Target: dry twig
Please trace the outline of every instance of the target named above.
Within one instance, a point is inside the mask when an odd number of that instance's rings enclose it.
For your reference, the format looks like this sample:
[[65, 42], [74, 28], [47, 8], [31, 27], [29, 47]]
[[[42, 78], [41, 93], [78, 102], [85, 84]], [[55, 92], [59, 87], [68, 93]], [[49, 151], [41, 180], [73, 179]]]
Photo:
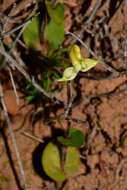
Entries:
[[6, 106], [4, 99], [3, 88], [2, 89], [2, 85], [0, 82], [0, 96], [1, 102], [4, 112], [5, 117], [7, 124], [8, 129], [11, 137], [12, 141], [15, 151], [16, 156], [17, 158], [17, 162], [19, 167], [20, 177], [19, 179], [21, 179], [20, 182], [22, 184], [20, 184], [24, 190], [28, 190], [28, 185], [27, 187], [26, 179], [22, 163], [18, 147], [15, 136], [13, 130], [11, 126], [11, 122], [9, 117], [8, 114]]
[[19, 97], [17, 92], [16, 87], [12, 73], [11, 69], [8, 67], [7, 67], [9, 72], [10, 78], [14, 92], [16, 98], [16, 102], [18, 106], [19, 104]]
[[34, 79], [33, 77], [31, 81], [31, 79], [29, 75], [20, 64], [17, 64], [17, 63], [8, 53], [1, 49], [0, 48], [0, 52], [4, 57], [5, 55], [6, 60], [7, 60], [12, 64], [10, 65], [12, 68], [16, 68], [26, 79], [27, 80], [40, 92], [51, 100], [54, 101], [54, 97], [43, 89], [39, 84], [38, 85]]
[[101, 1], [99, 1], [97, 0], [95, 6], [92, 11], [91, 15], [90, 16], [86, 22], [86, 25], [89, 25], [96, 14], [98, 10], [101, 5]]
[[44, 142], [43, 140], [39, 138], [34, 135], [29, 134], [28, 132], [22, 131], [21, 133], [26, 136], [41, 143], [45, 143]]

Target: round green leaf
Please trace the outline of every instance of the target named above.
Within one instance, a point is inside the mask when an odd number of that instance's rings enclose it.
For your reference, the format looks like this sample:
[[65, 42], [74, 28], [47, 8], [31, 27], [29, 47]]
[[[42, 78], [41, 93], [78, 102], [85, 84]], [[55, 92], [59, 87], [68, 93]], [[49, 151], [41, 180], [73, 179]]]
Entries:
[[70, 128], [68, 137], [67, 138], [61, 137], [63, 136], [58, 137], [58, 141], [62, 144], [66, 146], [78, 147], [82, 147], [80, 146], [84, 143], [85, 139], [85, 138], [82, 132], [74, 128]]
[[79, 153], [77, 149], [73, 147], [68, 147], [66, 157], [64, 168], [64, 173], [65, 171], [66, 177], [68, 177], [73, 175], [78, 171], [80, 164], [80, 157]]
[[59, 151], [56, 145], [54, 145], [51, 141], [45, 148], [42, 155], [42, 165], [45, 172], [49, 177], [58, 182], [61, 182], [65, 180], [65, 176], [61, 168], [60, 163], [60, 158]]

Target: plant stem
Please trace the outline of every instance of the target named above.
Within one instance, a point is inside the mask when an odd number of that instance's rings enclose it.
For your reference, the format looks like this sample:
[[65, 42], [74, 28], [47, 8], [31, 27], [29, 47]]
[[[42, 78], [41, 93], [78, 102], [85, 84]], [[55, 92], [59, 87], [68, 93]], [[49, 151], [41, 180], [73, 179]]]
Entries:
[[67, 104], [66, 109], [64, 114], [65, 120], [66, 118], [67, 120], [67, 124], [68, 130], [70, 128], [71, 124], [70, 119], [68, 119], [67, 118], [71, 115], [72, 108], [71, 110], [72, 106], [72, 101], [73, 103], [72, 98], [72, 92], [71, 85], [71, 81], [67, 82]]

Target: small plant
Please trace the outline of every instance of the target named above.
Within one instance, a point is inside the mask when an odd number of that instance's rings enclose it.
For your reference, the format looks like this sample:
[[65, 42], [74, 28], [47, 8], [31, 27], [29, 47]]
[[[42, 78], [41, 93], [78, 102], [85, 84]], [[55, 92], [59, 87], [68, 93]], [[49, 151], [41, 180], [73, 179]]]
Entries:
[[[42, 163], [44, 170], [49, 177], [58, 182], [61, 181], [61, 182], [70, 177], [76, 172], [77, 172], [80, 164], [80, 155], [78, 151], [77, 150], [84, 142], [84, 135], [78, 130], [74, 128], [69, 128], [69, 133], [67, 138], [65, 138], [61, 136], [56, 139], [62, 144], [62, 145], [67, 147], [65, 159], [63, 166], [61, 166], [59, 151], [58, 147], [51, 142], [48, 144], [44, 150], [42, 157]], [[85, 72], [89, 70], [95, 66], [98, 62], [97, 60], [86, 58], [86, 59], [82, 57], [79, 46], [75, 45], [73, 45], [70, 50], [70, 51], [69, 55], [72, 63], [72, 67], [70, 67], [66, 68], [63, 74], [63, 77], [57, 80], [57, 81], [61, 82], [73, 80], [77, 75], [79, 71]], [[69, 94], [71, 94], [70, 91]]]
[[[49, 142], [46, 146], [43, 152], [42, 157], [42, 165], [45, 172], [50, 178], [57, 182], [62, 182], [66, 179], [74, 175], [78, 171], [80, 164], [80, 154], [78, 150], [84, 143], [85, 139], [83, 133], [78, 130], [74, 128], [70, 128], [68, 125], [69, 130], [68, 131], [68, 137], [59, 136], [56, 140], [56, 144]], [[49, 51], [47, 55], [47, 59], [53, 63], [53, 57], [55, 57], [56, 51], [59, 55], [60, 50], [59, 48], [62, 43], [64, 39], [64, 7], [62, 3], [57, 3], [55, 7], [52, 5], [52, 1], [45, 0], [45, 3], [50, 20], [49, 21], [44, 30], [44, 38], [48, 43], [49, 47]], [[59, 76], [51, 71], [48, 66], [45, 74], [43, 71], [43, 76], [41, 82], [41, 86], [48, 91], [49, 88], [51, 92], [50, 82], [56, 80], [52, 80], [51, 81], [51, 76], [57, 76], [56, 77], [58, 82], [72, 81], [71, 80], [75, 79], [79, 72], [85, 72], [96, 66], [96, 65], [100, 61], [88, 58], [84, 58], [81, 54], [80, 47], [75, 44], [70, 48], [69, 55], [72, 65], [71, 67], [68, 67], [64, 70], [62, 78], [58, 78]], [[28, 48], [32, 48], [36, 50], [40, 46], [39, 25], [39, 17], [35, 17], [32, 21], [27, 27], [23, 34], [23, 38]], [[37, 95], [37, 90], [28, 85], [27, 89], [30, 95], [27, 97], [28, 101], [32, 101]], [[58, 64], [58, 68], [60, 68], [60, 64]], [[62, 59], [62, 54], [60, 54], [60, 55]], [[46, 62], [42, 62], [46, 65]], [[61, 145], [59, 148], [59, 142]], [[52, 79], [56, 79], [54, 77]]]

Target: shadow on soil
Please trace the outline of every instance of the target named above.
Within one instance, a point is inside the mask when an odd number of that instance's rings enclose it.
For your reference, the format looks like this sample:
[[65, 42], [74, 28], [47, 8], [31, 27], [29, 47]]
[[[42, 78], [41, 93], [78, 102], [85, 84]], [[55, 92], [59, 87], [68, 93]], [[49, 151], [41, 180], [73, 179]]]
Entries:
[[52, 138], [50, 138], [48, 137], [43, 139], [44, 143], [40, 143], [36, 148], [33, 153], [32, 159], [33, 165], [33, 167], [35, 171], [39, 176], [45, 180], [51, 180], [45, 173], [42, 166], [42, 154], [44, 149], [49, 142], [53, 142], [55, 145], [56, 143], [59, 148], [60, 146], [60, 145], [57, 140], [58, 135], [59, 136], [63, 136], [65, 132], [63, 130], [57, 129], [52, 128]]

